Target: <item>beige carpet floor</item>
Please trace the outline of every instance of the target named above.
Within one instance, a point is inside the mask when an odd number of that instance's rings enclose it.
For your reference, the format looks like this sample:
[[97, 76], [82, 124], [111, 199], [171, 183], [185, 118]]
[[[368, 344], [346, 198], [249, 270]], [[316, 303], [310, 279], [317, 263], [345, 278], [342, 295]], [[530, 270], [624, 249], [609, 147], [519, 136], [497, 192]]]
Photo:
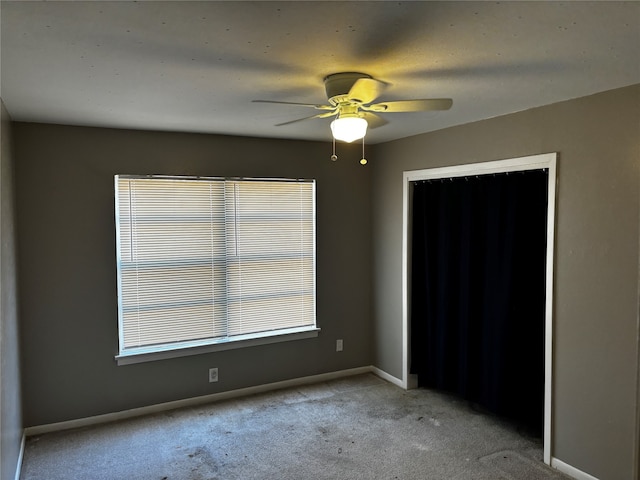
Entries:
[[542, 443], [508, 422], [476, 411], [465, 402], [445, 394], [423, 389], [405, 391], [370, 374], [300, 387], [80, 429], [52, 433], [27, 438], [21, 480], [301, 480], [305, 479], [383, 480], [528, 480], [569, 478], [542, 463]]

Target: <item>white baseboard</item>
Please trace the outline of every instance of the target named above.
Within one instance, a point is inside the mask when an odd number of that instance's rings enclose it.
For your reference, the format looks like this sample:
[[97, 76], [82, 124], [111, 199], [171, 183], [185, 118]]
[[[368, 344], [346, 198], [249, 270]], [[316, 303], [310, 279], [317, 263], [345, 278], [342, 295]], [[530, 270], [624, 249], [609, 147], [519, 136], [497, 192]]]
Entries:
[[45, 433], [89, 426], [131, 418], [180, 408], [196, 406], [209, 403], [287, 388], [301, 386], [351, 376], [367, 373], [372, 373], [391, 383], [402, 387], [402, 381], [373, 366], [367, 366], [309, 376], [223, 392], [153, 405], [84, 418], [30, 427], [25, 428], [25, 436], [41, 435]]
[[568, 475], [578, 480], [599, 480], [595, 477], [553, 457], [551, 459], [551, 466], [559, 471]]
[[15, 480], [20, 480], [22, 464], [23, 464], [24, 453], [26, 441], [26, 433], [27, 432], [23, 431], [17, 462], [15, 476]]
[[370, 366], [370, 371], [376, 375], [384, 380], [397, 386], [401, 388], [406, 388], [402, 380], [389, 374], [386, 372], [376, 367]]

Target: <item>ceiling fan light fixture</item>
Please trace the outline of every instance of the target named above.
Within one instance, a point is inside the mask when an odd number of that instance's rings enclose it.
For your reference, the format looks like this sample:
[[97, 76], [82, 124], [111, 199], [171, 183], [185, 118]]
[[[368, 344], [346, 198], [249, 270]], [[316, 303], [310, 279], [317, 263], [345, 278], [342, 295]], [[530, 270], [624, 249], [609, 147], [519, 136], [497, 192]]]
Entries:
[[364, 118], [357, 116], [342, 116], [331, 122], [331, 128], [334, 139], [349, 143], [363, 138], [366, 134], [368, 125], [366, 120]]

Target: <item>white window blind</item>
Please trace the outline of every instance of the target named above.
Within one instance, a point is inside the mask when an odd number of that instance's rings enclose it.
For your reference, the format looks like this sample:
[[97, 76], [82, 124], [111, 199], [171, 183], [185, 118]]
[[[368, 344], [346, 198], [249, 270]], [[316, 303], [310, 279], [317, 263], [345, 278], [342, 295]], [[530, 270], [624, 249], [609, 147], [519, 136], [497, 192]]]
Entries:
[[116, 176], [116, 221], [120, 354], [152, 351], [156, 348], [179, 347], [258, 337], [295, 329], [315, 328], [315, 183], [311, 181]]

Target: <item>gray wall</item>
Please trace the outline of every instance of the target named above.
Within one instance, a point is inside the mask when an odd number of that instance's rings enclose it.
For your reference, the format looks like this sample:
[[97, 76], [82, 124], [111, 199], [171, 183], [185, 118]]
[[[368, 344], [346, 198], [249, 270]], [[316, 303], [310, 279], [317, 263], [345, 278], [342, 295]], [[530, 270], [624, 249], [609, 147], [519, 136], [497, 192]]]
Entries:
[[[240, 388], [372, 364], [371, 310], [370, 169], [358, 165], [359, 153], [343, 151], [339, 162], [330, 162], [331, 143], [301, 142], [208, 135], [116, 130], [21, 123], [14, 123], [16, 178], [20, 258], [21, 324], [24, 331], [23, 345], [24, 426], [41, 425]], [[313, 178], [317, 180], [317, 322], [322, 330], [317, 338], [117, 367], [113, 357], [118, 349], [113, 175], [118, 174], [187, 174], [192, 175]], [[208, 383], [208, 367], [219, 367], [219, 383]], [[334, 341], [344, 339], [344, 352], [336, 353]]]
[[401, 307], [402, 187], [403, 171], [495, 160], [552, 152], [559, 152], [554, 303], [553, 457], [603, 480], [630, 480], [634, 474], [634, 457], [637, 452], [636, 425], [638, 350], [638, 262], [640, 179], [640, 84], [583, 98], [383, 144], [376, 149], [376, 161], [372, 163], [373, 217], [375, 365], [399, 378], [402, 374], [402, 311]]
[[22, 418], [18, 329], [18, 306], [16, 268], [15, 217], [13, 175], [14, 162], [11, 145], [11, 122], [4, 105], [0, 99], [0, 231], [1, 235], [0, 254], [0, 479], [14, 479], [22, 438]]

